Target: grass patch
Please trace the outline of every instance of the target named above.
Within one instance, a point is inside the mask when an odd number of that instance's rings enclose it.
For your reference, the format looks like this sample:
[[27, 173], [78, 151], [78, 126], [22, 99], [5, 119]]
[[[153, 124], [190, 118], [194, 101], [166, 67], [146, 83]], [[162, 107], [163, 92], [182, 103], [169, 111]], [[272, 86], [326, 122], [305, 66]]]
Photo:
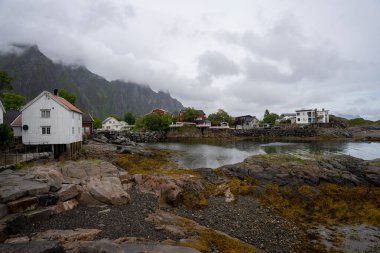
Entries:
[[369, 162], [369, 165], [377, 167], [380, 167], [380, 159], [375, 159], [377, 160], [373, 160]]
[[206, 229], [198, 231], [199, 239], [192, 242], [181, 243], [184, 246], [193, 248], [203, 253], [219, 252], [220, 253], [255, 253], [258, 251], [251, 246], [244, 244], [239, 240], [217, 232], [211, 229]]
[[305, 164], [306, 162], [307, 161], [293, 155], [285, 154], [260, 154], [262, 155], [257, 155], [252, 158], [255, 160], [257, 160], [267, 162], [273, 164], [293, 163], [301, 164]]
[[313, 187], [305, 185], [294, 189], [287, 187], [280, 188], [277, 184], [269, 186], [265, 193], [260, 197], [261, 203], [271, 207], [283, 216], [304, 224], [316, 223], [329, 225], [337, 222], [347, 224], [363, 223], [371, 225], [380, 226], [380, 188], [376, 187], [366, 187], [362, 186], [354, 187], [346, 187], [333, 184], [324, 184], [317, 187]]

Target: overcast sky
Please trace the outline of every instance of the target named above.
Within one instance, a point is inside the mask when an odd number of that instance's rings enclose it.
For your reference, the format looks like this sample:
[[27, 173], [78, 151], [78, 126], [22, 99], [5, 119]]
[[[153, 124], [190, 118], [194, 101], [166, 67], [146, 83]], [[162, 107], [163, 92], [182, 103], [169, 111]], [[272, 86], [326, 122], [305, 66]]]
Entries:
[[119, 79], [147, 84], [153, 89], [167, 91], [185, 105], [195, 107], [211, 113], [221, 107], [234, 116], [250, 114], [261, 118], [266, 108], [277, 113], [292, 112], [296, 109], [307, 108], [324, 108], [336, 113], [359, 115], [371, 119], [380, 119], [380, 0], [327, 0], [276, 0], [194, 0], [190, 1], [168, 0], [153, 1], [149, 0], [103, 0], [62, 1], [34, 0], [0, 0], [0, 50], [8, 50], [11, 43], [25, 43], [36, 44], [43, 53], [54, 60], [69, 64], [82, 64], [93, 72], [110, 80]]

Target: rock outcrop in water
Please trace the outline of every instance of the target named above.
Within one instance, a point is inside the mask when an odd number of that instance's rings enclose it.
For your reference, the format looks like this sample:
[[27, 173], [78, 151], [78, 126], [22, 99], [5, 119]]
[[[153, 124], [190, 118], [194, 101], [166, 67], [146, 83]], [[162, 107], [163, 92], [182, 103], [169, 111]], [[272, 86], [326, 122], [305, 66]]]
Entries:
[[332, 183], [345, 186], [368, 185], [380, 186], [380, 165], [378, 161], [367, 161], [354, 157], [343, 155], [332, 155], [318, 158], [314, 157], [309, 157], [299, 158], [291, 155], [273, 154], [271, 155], [262, 155], [252, 156], [239, 163], [232, 165], [227, 165], [220, 168], [220, 170], [223, 174], [240, 178], [249, 177], [259, 181], [275, 183], [281, 185], [300, 185], [304, 184], [317, 185], [321, 183]]

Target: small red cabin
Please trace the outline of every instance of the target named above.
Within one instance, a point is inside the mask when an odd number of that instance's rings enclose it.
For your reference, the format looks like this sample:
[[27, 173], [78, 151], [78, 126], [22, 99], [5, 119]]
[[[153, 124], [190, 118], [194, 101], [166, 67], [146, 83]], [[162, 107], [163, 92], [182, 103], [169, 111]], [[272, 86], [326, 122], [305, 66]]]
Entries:
[[93, 132], [93, 124], [94, 120], [92, 116], [89, 114], [86, 113], [82, 115], [82, 123], [83, 135], [87, 136], [91, 138], [92, 138]]

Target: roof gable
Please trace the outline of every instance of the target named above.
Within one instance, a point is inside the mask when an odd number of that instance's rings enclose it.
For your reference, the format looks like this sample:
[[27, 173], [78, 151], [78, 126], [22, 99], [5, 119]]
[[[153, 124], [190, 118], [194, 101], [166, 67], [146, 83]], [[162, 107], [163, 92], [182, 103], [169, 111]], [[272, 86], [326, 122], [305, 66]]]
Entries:
[[113, 117], [109, 117], [107, 118], [104, 120], [103, 120], [102, 124], [104, 124], [110, 120], [115, 120], [118, 124], [119, 122], [120, 121]]
[[22, 126], [22, 114], [18, 115], [16, 119], [10, 124], [13, 128], [14, 127]]
[[25, 105], [20, 111], [22, 112], [36, 101], [40, 99], [41, 97], [45, 95], [50, 97], [51, 98], [66, 109], [70, 111], [73, 111], [78, 113], [83, 114], [80, 110], [65, 99], [61, 97], [53, 95], [53, 94], [47, 91], [44, 91], [41, 93], [36, 97]]

